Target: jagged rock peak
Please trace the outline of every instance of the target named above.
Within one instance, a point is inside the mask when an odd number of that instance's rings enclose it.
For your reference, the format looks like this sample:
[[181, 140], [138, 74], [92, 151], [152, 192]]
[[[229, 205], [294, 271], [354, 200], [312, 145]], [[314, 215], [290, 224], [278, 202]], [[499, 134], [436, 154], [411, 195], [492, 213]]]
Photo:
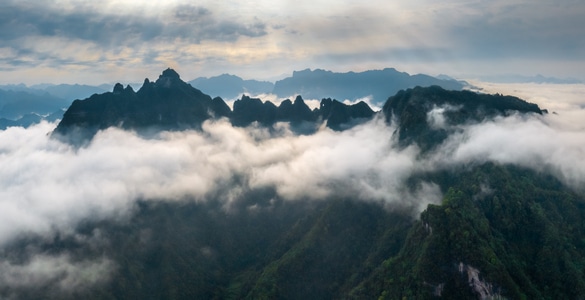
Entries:
[[179, 74], [171, 68], [166, 68], [168, 69], [164, 70], [155, 83], [158, 87], [170, 88], [173, 85], [179, 83], [183, 83], [183, 82], [180, 78]]
[[114, 85], [113, 92], [115, 94], [119, 94], [119, 93], [123, 92], [124, 88], [122, 84], [121, 83], [117, 83]]
[[180, 79], [180, 75], [174, 70], [170, 68], [167, 68], [167, 69], [163, 71], [161, 75], [160, 74], [159, 79], [163, 78], [167, 78]]
[[297, 95], [299, 96], [296, 96], [294, 103], [304, 103], [304, 101], [302, 97], [300, 96], [302, 95]]

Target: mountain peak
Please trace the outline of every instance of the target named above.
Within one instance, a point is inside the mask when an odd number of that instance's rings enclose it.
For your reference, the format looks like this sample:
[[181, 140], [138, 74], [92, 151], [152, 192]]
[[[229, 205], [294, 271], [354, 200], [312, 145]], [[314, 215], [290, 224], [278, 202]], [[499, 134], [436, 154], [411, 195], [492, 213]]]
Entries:
[[124, 89], [123, 85], [119, 83], [117, 83], [114, 85], [113, 92], [114, 94], [118, 94], [122, 92]]
[[183, 82], [180, 78], [179, 74], [174, 70], [170, 68], [166, 68], [168, 69], [164, 70], [155, 83], [156, 85], [161, 87], [170, 88], [173, 84], [177, 83], [181, 83]]
[[159, 79], [164, 78], [180, 79], [180, 76], [174, 69], [168, 68], [167, 69], [163, 71], [161, 75], [160, 74]]
[[297, 95], [294, 102], [295, 104], [298, 103], [298, 105], [302, 105], [300, 104], [305, 102], [304, 101], [301, 95]]

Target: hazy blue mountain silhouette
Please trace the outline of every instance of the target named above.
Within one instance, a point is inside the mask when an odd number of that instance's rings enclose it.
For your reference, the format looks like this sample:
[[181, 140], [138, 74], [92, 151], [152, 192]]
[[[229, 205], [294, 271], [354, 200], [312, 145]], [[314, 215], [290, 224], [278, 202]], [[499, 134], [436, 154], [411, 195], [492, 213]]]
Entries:
[[297, 94], [301, 94], [308, 99], [320, 99], [328, 97], [343, 100], [348, 99], [353, 100], [369, 96], [373, 96], [373, 102], [379, 104], [383, 104], [390, 95], [393, 95], [400, 90], [417, 86], [428, 86], [437, 85], [449, 90], [461, 90], [465, 84], [454, 80], [443, 80], [435, 78], [431, 76], [421, 74], [413, 75], [390, 68], [380, 70], [372, 70], [356, 73], [357, 72], [338, 73], [319, 69], [313, 70], [308, 69], [300, 71], [293, 72], [293, 76], [280, 80], [275, 83], [273, 93], [281, 97], [286, 97]]
[[84, 99], [96, 93], [102, 93], [107, 91], [111, 85], [106, 85], [107, 87], [103, 85], [98, 86], [77, 84], [37, 84], [29, 86], [22, 84], [16, 84], [0, 85], [0, 89], [8, 91], [20, 92], [24, 92], [41, 96], [47, 94], [51, 95], [55, 97], [67, 100], [71, 102], [76, 99]]
[[46, 115], [67, 107], [72, 103], [70, 101], [51, 95], [45, 92], [41, 94], [37, 93], [32, 93], [24, 91], [0, 90], [0, 118], [5, 118], [11, 120], [15, 120], [20, 118], [25, 115], [30, 114]]
[[248, 94], [255, 95], [271, 93], [275, 84], [267, 81], [249, 80], [245, 80], [237, 76], [228, 74], [223, 74], [215, 77], [200, 77], [190, 81], [189, 82], [192, 86], [212, 96], [218, 96], [225, 99], [233, 99], [243, 94]]
[[94, 94], [107, 92], [107, 90], [101, 87], [97, 86], [88, 85], [72, 84], [60, 84], [58, 85], [53, 85], [47, 86], [44, 90], [50, 94], [55, 96], [61, 98], [72, 101], [76, 99], [84, 99]]

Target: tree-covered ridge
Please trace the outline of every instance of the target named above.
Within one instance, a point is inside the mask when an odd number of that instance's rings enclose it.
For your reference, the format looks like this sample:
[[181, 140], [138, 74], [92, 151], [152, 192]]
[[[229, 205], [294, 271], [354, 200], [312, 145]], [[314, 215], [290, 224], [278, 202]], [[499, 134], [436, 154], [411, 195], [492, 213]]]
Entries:
[[410, 230], [406, 242], [398, 255], [387, 259], [371, 276], [352, 292], [356, 298], [406, 299], [430, 299], [440, 297], [451, 299], [483, 299], [487, 297], [517, 299], [577, 299], [585, 295], [585, 244], [583, 238], [585, 231], [585, 202], [583, 197], [568, 190], [554, 177], [511, 166], [502, 166], [489, 163], [469, 170], [446, 172], [430, 175], [447, 190], [442, 205], [430, 205]]
[[[425, 151], [438, 145], [450, 134], [454, 132], [454, 126], [458, 125], [481, 122], [499, 116], [505, 116], [515, 113], [529, 113], [542, 114], [543, 112], [536, 104], [532, 104], [513, 96], [482, 94], [469, 91], [454, 91], [446, 90], [438, 86], [434, 86], [426, 88], [419, 87], [399, 91], [396, 95], [389, 97], [382, 109], [388, 123], [395, 123], [399, 140], [402, 145], [416, 143]], [[437, 119], [433, 118], [435, 112]]]
[[[56, 236], [54, 240], [33, 239], [18, 243], [3, 252], [4, 258], [14, 261], [25, 260], [28, 252], [21, 247], [33, 247], [48, 255], [66, 254], [76, 260], [83, 261], [89, 258], [109, 258], [115, 266], [107, 281], [67, 295], [51, 284], [33, 289], [29, 288], [17, 291], [24, 298], [36, 298], [40, 295], [50, 299], [84, 298], [89, 299], [191, 299], [195, 298], [216, 299], [436, 299], [575, 299], [585, 295], [585, 242], [585, 199], [569, 190], [553, 177], [513, 166], [488, 163], [473, 168], [423, 174], [411, 179], [414, 186], [421, 180], [434, 180], [446, 193], [441, 205], [430, 205], [415, 222], [407, 212], [383, 210], [378, 204], [346, 199], [325, 199], [321, 202], [274, 202], [274, 191], [249, 193], [241, 204], [228, 212], [215, 202], [204, 203], [184, 202], [174, 203], [142, 202], [131, 219], [124, 221], [100, 221], [83, 224], [77, 228], [74, 236]], [[0, 296], [15, 292], [0, 289]], [[96, 239], [89, 245], [82, 241]]]
[[[107, 281], [72, 292], [64, 292], [51, 283], [33, 288], [0, 291], [1, 296], [16, 294], [22, 298], [69, 299], [209, 299], [342, 298], [389, 255], [396, 254], [404, 240], [407, 229], [413, 220], [405, 214], [384, 212], [377, 204], [338, 199], [318, 203], [279, 202], [253, 211], [242, 207], [228, 213], [215, 203], [141, 203], [134, 217], [122, 222], [103, 221], [87, 223], [77, 228], [75, 237], [57, 237], [53, 240], [32, 239], [14, 245], [4, 253], [18, 253], [6, 259], [27, 261], [27, 252], [21, 247], [33, 247], [48, 255], [59, 255], [65, 253], [75, 260], [83, 261], [89, 258], [108, 257], [114, 266]], [[263, 202], [271, 192], [257, 194], [245, 201]], [[90, 248], [82, 241], [95, 239]]]

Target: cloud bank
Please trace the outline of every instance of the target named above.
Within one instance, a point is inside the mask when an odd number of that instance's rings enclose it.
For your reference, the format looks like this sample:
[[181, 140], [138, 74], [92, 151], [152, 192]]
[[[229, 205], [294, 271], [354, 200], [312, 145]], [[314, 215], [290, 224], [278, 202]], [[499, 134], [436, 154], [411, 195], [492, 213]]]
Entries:
[[[26, 129], [13, 127], [0, 132], [0, 163], [4, 166], [0, 171], [0, 245], [24, 233], [49, 234], [55, 231], [64, 231], [81, 220], [123, 217], [131, 211], [137, 199], [176, 201], [208, 201], [210, 197], [217, 198], [226, 205], [238, 200], [238, 195], [247, 190], [270, 187], [276, 189], [278, 196], [286, 200], [321, 199], [332, 197], [351, 197], [397, 205], [418, 206], [423, 204], [406, 190], [403, 183], [415, 170], [416, 146], [397, 151], [391, 138], [392, 129], [380, 119], [344, 132], [335, 132], [325, 128], [313, 135], [296, 136], [283, 124], [278, 125], [274, 133], [260, 127], [236, 128], [224, 120], [205, 123], [202, 131], [165, 132], [153, 139], [145, 139], [133, 133], [111, 128], [97, 134], [91, 144], [84, 148], [76, 149], [46, 136], [56, 125], [45, 123]], [[428, 202], [440, 201], [438, 189], [427, 186], [426, 191], [435, 193], [435, 197], [426, 197]], [[235, 177], [240, 178], [240, 184], [234, 184]]]

